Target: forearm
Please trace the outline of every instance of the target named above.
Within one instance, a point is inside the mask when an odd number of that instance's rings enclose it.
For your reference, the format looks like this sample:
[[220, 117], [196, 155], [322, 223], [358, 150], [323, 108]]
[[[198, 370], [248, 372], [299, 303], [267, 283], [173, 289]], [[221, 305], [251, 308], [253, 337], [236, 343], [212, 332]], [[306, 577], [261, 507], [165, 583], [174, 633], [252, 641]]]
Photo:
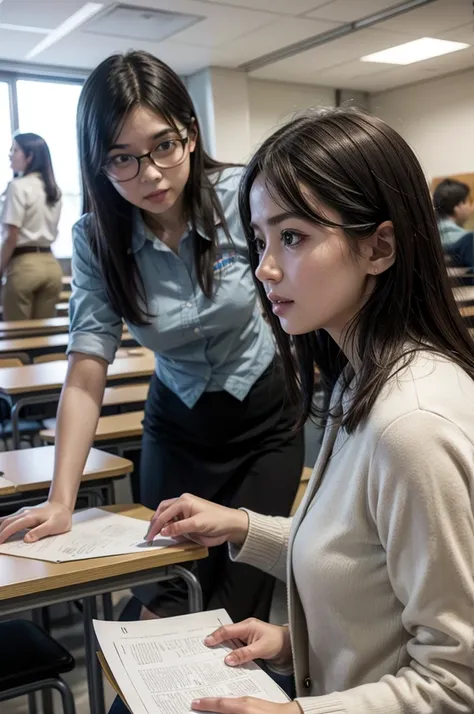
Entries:
[[54, 474], [48, 500], [60, 503], [73, 510], [88, 454], [93, 443], [101, 408], [106, 381], [107, 365], [105, 361], [73, 353], [69, 358], [70, 364], [58, 408], [57, 418]]
[[2, 275], [10, 261], [17, 244], [18, 236], [18, 228], [11, 226], [5, 226], [6, 232], [0, 248], [0, 275]]

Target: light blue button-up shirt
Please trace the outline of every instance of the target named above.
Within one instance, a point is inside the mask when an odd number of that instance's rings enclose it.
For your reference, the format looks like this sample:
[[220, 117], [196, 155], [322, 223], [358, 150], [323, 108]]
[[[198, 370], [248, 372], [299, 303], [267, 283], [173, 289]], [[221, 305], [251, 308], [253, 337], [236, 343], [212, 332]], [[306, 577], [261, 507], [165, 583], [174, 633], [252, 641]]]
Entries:
[[[254, 383], [272, 361], [275, 351], [273, 339], [259, 308], [249, 262], [248, 251], [238, 212], [237, 193], [242, 169], [225, 169], [216, 188], [227, 222], [232, 241], [227, 238], [223, 229], [218, 227], [218, 253], [214, 267], [215, 279], [214, 294], [211, 300], [205, 296], [199, 286], [194, 265], [191, 235], [188, 231], [181, 240], [177, 255], [147, 229], [137, 209], [131, 246], [144, 284], [148, 311], [152, 316], [148, 326], [128, 325], [128, 329], [139, 343], [155, 352], [157, 376], [191, 409], [205, 391], [225, 390], [240, 400], [244, 399]], [[111, 363], [122, 338], [122, 317], [112, 307], [107, 297], [104, 281], [87, 239], [87, 214], [76, 223], [73, 230], [72, 295], [70, 301], [70, 336], [68, 352], [78, 352], [100, 357]]]

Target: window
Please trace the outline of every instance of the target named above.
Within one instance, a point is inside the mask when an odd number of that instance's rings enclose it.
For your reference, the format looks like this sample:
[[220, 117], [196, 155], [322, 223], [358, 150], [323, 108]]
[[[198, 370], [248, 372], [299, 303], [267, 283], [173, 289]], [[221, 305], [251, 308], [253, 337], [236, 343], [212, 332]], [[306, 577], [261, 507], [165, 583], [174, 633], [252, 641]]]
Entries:
[[8, 82], [0, 81], [0, 196], [5, 191], [6, 187], [12, 176], [9, 161], [9, 155], [12, 139], [12, 131], [10, 111], [10, 91]]
[[18, 106], [19, 131], [37, 133], [44, 138], [50, 149], [55, 176], [62, 193], [62, 210], [58, 238], [53, 247], [56, 256], [62, 258], [70, 257], [72, 252], [72, 239], [71, 232], [72, 226], [79, 217], [81, 210], [80, 184], [76, 134], [76, 110], [81, 89], [81, 85], [48, 81], [19, 79], [16, 83]]

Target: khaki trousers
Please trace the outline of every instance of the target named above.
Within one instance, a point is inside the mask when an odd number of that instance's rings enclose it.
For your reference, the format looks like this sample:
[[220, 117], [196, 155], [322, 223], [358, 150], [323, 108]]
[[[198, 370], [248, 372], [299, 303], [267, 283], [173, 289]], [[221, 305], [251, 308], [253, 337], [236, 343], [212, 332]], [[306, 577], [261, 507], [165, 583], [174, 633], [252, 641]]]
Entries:
[[59, 264], [52, 253], [35, 253], [20, 254], [12, 258], [7, 266], [5, 280], [2, 290], [3, 320], [10, 321], [33, 319], [44, 319], [56, 316], [56, 306], [62, 286], [62, 272]]

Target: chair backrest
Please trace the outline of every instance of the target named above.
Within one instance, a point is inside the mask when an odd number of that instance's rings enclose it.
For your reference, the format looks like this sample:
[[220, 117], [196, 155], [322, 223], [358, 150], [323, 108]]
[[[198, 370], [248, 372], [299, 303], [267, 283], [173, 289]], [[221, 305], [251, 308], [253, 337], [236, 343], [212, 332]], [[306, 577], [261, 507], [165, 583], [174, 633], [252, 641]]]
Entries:
[[61, 360], [67, 360], [67, 356], [66, 353], [49, 353], [41, 355], [34, 358], [33, 361], [35, 363], [43, 363]]
[[7, 357], [3, 358], [0, 358], [0, 368], [7, 368], [12, 367], [23, 366], [24, 363], [22, 362], [20, 358], [16, 357]]

